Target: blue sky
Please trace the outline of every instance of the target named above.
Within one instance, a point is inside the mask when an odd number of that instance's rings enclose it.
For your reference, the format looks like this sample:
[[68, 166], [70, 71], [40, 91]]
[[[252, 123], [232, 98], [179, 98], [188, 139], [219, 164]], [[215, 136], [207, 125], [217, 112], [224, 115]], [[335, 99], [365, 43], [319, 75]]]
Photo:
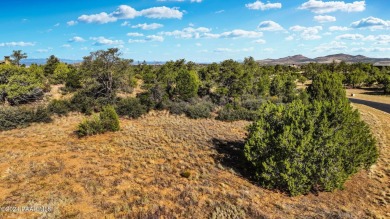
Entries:
[[202, 62], [221, 61], [227, 59], [241, 60], [245, 57], [251, 56], [256, 59], [277, 58], [298, 54], [302, 54], [311, 58], [336, 53], [360, 54], [372, 57], [390, 57], [390, 4], [385, 0], [354, 1], [284, 0], [259, 1], [253, 0], [131, 0], [126, 1], [116, 0], [79, 0], [55, 1], [38, 0], [32, 1], [24, 0], [2, 1], [0, 20], [2, 31], [0, 35], [0, 56], [9, 55], [14, 50], [22, 50], [27, 53], [29, 58], [46, 58], [53, 54], [58, 57], [68, 59], [81, 59], [92, 51], [114, 47], [120, 48], [124, 57], [136, 60], [159, 61], [174, 60], [184, 58], [191, 61]]

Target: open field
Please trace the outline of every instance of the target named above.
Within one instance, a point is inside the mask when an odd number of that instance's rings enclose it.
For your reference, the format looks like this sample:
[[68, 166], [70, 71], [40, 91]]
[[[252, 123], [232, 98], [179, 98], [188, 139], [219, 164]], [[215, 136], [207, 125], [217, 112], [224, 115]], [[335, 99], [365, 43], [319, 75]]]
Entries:
[[[207, 119], [193, 120], [183, 117], [170, 115], [166, 112], [152, 112], [142, 118], [135, 120], [121, 120], [122, 131], [79, 139], [73, 133], [78, 123], [83, 120], [83, 116], [78, 114], [55, 118], [52, 124], [35, 124], [27, 128], [0, 132], [0, 206], [51, 206], [53, 211], [49, 213], [12, 213], [0, 212], [0, 218], [103, 218], [185, 218], [390, 218], [389, 154], [390, 148], [390, 114], [359, 104], [354, 104], [360, 111], [363, 119], [370, 125], [377, 140], [381, 155], [378, 163], [369, 170], [360, 172], [347, 181], [344, 190], [331, 193], [310, 194], [305, 196], [289, 197], [282, 193], [261, 188], [247, 177], [241, 165], [242, 155], [239, 151], [245, 137], [245, 127], [250, 123], [241, 121], [229, 123]], [[190, 174], [189, 179], [180, 175], [187, 170]]]

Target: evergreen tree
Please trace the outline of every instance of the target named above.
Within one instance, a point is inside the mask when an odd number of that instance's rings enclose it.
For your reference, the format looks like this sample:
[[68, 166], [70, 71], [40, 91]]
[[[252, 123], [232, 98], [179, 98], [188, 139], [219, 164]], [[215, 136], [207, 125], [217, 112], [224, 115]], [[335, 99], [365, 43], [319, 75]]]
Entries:
[[254, 166], [256, 179], [264, 186], [268, 188], [276, 188], [287, 192], [292, 195], [304, 194], [314, 190], [331, 191], [338, 188], [342, 188], [344, 183], [350, 175], [354, 174], [362, 168], [366, 168], [375, 163], [378, 157], [378, 152], [369, 128], [365, 123], [361, 121], [357, 110], [353, 110], [347, 99], [339, 75], [326, 72], [315, 76], [312, 85], [308, 88], [311, 104], [304, 104], [299, 99], [285, 105], [277, 105], [270, 103], [264, 105], [259, 112], [259, 119], [249, 126], [244, 152], [247, 159]]

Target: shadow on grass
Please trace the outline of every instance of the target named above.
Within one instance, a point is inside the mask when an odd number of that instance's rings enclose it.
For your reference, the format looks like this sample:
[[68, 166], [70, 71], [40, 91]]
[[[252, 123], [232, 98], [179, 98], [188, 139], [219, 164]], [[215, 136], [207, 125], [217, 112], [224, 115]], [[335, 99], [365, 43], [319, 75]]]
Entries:
[[244, 141], [231, 141], [220, 139], [214, 138], [212, 141], [214, 146], [218, 153], [218, 154], [215, 158], [216, 162], [219, 163], [226, 168], [230, 168], [234, 170], [238, 174], [243, 177], [249, 180], [252, 184], [257, 184], [254, 178], [254, 170], [252, 164], [247, 161], [244, 154]]
[[353, 98], [349, 98], [350, 102], [360, 104], [366, 105], [373, 108], [380, 110], [387, 113], [390, 113], [390, 104], [381, 103], [377, 102], [370, 101], [357, 99]]

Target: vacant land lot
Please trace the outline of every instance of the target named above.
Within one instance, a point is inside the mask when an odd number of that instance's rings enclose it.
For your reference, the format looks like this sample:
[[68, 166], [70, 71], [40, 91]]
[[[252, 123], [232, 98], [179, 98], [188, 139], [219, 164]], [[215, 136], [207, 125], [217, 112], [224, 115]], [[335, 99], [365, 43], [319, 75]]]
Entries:
[[[83, 120], [83, 116], [76, 114], [55, 119], [52, 124], [36, 124], [23, 129], [0, 132], [0, 206], [51, 206], [53, 211], [49, 213], [12, 213], [0, 212], [0, 218], [102, 218], [105, 214], [109, 218], [196, 218], [384, 218], [390, 218], [389, 154], [390, 150], [390, 114], [359, 104], [354, 104], [360, 111], [363, 119], [369, 124], [377, 140], [381, 155], [378, 163], [369, 170], [360, 172], [347, 181], [344, 190], [331, 193], [310, 194], [305, 196], [290, 197], [282, 193], [261, 188], [247, 177], [241, 165], [242, 155], [239, 150], [243, 145], [248, 122], [238, 122], [228, 123], [207, 119], [193, 120], [183, 117], [170, 115], [165, 112], [151, 112], [143, 118], [135, 120], [121, 120], [122, 131], [79, 139], [73, 133], [79, 122]], [[186, 172], [190, 172], [188, 178], [182, 176]]]

